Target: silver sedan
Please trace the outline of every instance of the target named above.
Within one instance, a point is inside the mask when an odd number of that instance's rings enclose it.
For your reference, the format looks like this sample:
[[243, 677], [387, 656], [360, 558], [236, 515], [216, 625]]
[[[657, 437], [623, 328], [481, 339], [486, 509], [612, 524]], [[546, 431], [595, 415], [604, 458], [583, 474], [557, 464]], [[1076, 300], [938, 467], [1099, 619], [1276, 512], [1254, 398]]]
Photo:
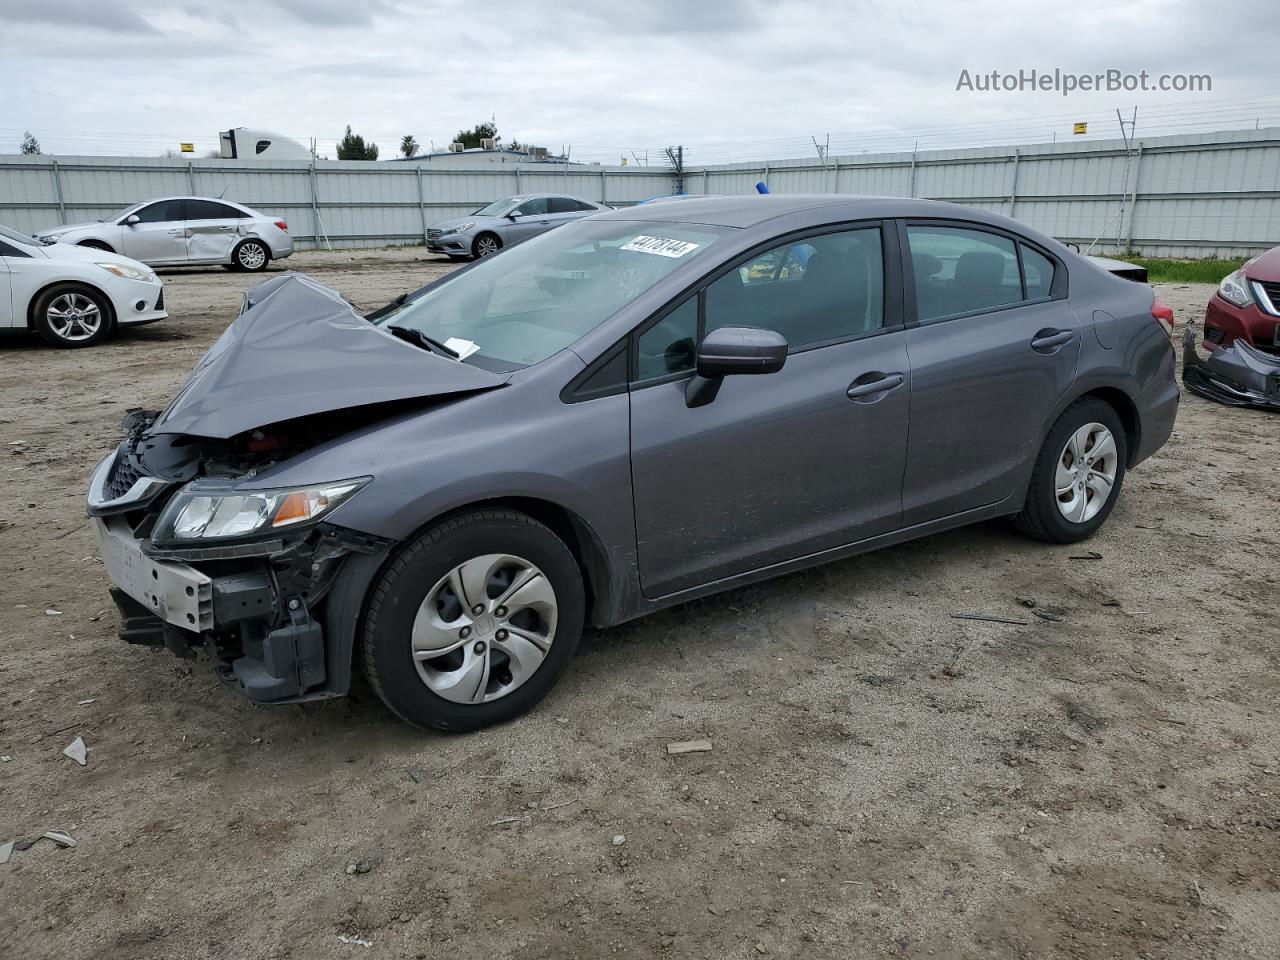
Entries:
[[221, 264], [233, 270], [262, 271], [272, 259], [282, 259], [294, 253], [286, 219], [267, 215], [232, 201], [195, 197], [172, 197], [140, 202], [99, 221], [61, 226], [39, 233], [40, 239], [93, 248], [121, 254], [152, 266]]
[[427, 246], [429, 251], [448, 255], [454, 259], [478, 258], [498, 252], [502, 248], [569, 222], [612, 209], [606, 205], [558, 194], [534, 193], [508, 197], [494, 201], [467, 216], [439, 222], [428, 229]]

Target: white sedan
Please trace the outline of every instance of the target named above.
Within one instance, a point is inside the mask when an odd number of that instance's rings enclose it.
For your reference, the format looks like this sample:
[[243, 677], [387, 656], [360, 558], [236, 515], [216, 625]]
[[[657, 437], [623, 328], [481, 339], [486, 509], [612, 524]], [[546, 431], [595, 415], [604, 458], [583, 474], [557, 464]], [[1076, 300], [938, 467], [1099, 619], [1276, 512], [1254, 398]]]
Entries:
[[117, 327], [151, 322], [166, 317], [162, 283], [148, 266], [126, 257], [96, 249], [41, 241], [0, 225], [0, 330], [34, 330], [56, 347], [80, 347], [94, 345], [111, 335]]

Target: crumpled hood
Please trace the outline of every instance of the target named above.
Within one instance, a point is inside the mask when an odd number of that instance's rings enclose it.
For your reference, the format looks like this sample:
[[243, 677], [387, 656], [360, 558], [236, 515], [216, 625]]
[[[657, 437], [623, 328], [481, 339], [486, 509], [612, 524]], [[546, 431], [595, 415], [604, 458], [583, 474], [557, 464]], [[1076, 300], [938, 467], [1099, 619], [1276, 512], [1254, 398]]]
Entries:
[[342, 295], [300, 273], [285, 273], [255, 286], [246, 294], [244, 309], [198, 363], [179, 393], [146, 432], [150, 434], [186, 434], [222, 440], [255, 428], [293, 418], [371, 404], [488, 390], [503, 385], [510, 377], [442, 357], [400, 340], [366, 321]]

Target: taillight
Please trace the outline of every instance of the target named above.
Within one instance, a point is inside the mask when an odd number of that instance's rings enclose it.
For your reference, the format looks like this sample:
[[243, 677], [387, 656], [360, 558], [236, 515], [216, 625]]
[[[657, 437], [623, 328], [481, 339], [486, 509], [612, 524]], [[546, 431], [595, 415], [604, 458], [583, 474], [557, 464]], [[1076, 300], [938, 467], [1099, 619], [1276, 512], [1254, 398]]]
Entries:
[[1154, 299], [1151, 309], [1151, 315], [1161, 326], [1167, 335], [1172, 336], [1173, 332], [1174, 314], [1172, 308], [1158, 299]]
[[282, 231], [287, 232], [288, 228], [287, 221], [282, 219], [274, 222], [274, 225]]

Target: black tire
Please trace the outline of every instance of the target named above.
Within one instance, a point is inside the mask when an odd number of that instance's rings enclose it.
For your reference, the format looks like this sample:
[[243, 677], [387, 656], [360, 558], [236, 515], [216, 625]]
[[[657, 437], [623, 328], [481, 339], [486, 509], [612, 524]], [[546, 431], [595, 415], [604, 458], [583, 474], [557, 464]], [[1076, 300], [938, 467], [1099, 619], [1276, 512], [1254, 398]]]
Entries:
[[[502, 240], [498, 235], [491, 232], [483, 232], [477, 236], [473, 242], [472, 251], [472, 256], [477, 259], [487, 255], [491, 255], [501, 250], [503, 246]], [[492, 249], [487, 254], [481, 251], [487, 246], [487, 241], [492, 241], [493, 245]]]
[[78, 242], [77, 246], [100, 250], [111, 253], [115, 252], [110, 245], [103, 241], [93, 239], [89, 239]]
[[[1096, 397], [1085, 397], [1075, 402], [1064, 411], [1047, 435], [1034, 467], [1023, 509], [1013, 520], [1021, 532], [1038, 539], [1063, 544], [1079, 542], [1093, 535], [1107, 519], [1121, 494], [1128, 454], [1126, 434], [1119, 416], [1110, 404]], [[1083, 522], [1073, 522], [1064, 517], [1058, 506], [1055, 488], [1055, 476], [1059, 459], [1071, 434], [1088, 424], [1097, 422], [1110, 431], [1116, 445], [1117, 459], [1114, 482], [1107, 500], [1093, 517]]]
[[[79, 348], [97, 345], [110, 336], [115, 326], [115, 320], [111, 305], [107, 297], [95, 288], [80, 283], [64, 283], [54, 285], [41, 293], [34, 303], [32, 316], [34, 328], [47, 343], [60, 348]], [[58, 333], [52, 324], [49, 315], [49, 308], [61, 298], [69, 296], [88, 299], [97, 309], [100, 320], [95, 333], [83, 339], [71, 339]]]
[[270, 249], [262, 241], [250, 238], [240, 242], [232, 251], [231, 269], [241, 272], [258, 272], [265, 270], [270, 260]]
[[[572, 552], [550, 529], [525, 514], [505, 509], [484, 509], [462, 514], [436, 524], [407, 544], [393, 559], [371, 591], [362, 634], [362, 659], [370, 685], [393, 713], [416, 727], [462, 733], [509, 720], [527, 712], [548, 693], [570, 664], [580, 640], [585, 616], [585, 595], [581, 572]], [[431, 690], [420, 676], [412, 656], [410, 636], [415, 617], [427, 594], [450, 570], [472, 558], [492, 553], [509, 553], [526, 559], [543, 571], [555, 592], [557, 615], [554, 639], [538, 670], [526, 681], [501, 698], [480, 704], [462, 704], [445, 699]]]

